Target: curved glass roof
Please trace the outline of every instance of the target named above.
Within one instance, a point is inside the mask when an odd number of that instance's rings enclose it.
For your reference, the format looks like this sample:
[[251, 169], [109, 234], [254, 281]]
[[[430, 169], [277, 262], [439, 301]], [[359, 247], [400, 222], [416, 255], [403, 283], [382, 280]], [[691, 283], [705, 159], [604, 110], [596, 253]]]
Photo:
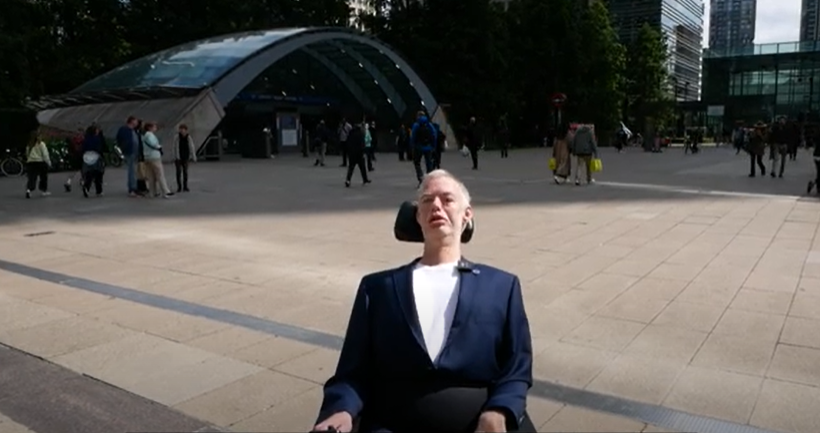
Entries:
[[258, 51], [275, 43], [279, 40], [308, 30], [304, 28], [289, 28], [264, 31], [247, 32], [210, 38], [185, 44], [152, 54], [128, 63], [96, 78], [84, 84], [70, 93], [94, 92], [118, 89], [127, 89], [153, 87], [173, 87], [202, 88], [212, 84], [241, 62]]

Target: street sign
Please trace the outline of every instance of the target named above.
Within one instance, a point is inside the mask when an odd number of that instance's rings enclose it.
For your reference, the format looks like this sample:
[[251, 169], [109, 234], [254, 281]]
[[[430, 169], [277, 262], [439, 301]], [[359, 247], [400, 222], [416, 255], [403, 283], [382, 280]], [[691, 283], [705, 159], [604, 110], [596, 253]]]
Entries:
[[561, 108], [566, 101], [567, 100], [567, 96], [565, 94], [561, 93], [556, 93], [552, 95], [551, 100], [552, 103], [555, 108]]

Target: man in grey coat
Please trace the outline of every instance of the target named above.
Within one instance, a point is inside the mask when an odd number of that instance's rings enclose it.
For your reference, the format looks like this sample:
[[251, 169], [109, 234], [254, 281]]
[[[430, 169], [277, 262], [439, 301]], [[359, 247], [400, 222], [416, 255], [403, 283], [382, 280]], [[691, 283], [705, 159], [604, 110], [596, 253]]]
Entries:
[[582, 167], [585, 167], [587, 184], [593, 183], [591, 169], [592, 159], [598, 157], [598, 150], [597, 141], [593, 129], [587, 125], [580, 125], [573, 137], [570, 147], [571, 153], [576, 156], [577, 162], [575, 173], [575, 184], [580, 185], [579, 175]]

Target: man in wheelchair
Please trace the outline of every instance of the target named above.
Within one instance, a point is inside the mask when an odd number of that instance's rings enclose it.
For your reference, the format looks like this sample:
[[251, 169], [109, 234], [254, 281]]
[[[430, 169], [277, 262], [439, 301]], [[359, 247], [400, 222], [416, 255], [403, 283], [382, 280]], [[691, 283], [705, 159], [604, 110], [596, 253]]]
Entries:
[[519, 279], [513, 275], [489, 266], [470, 262], [461, 256], [461, 243], [470, 239], [474, 226], [469, 192], [461, 182], [445, 170], [435, 170], [424, 178], [419, 190], [418, 205], [405, 203], [396, 221], [395, 233], [398, 240], [423, 243], [423, 255], [407, 265], [365, 276], [359, 285], [336, 372], [324, 386], [324, 398], [314, 431], [367, 432], [475, 432], [536, 431], [525, 411], [527, 393], [532, 384], [532, 350], [529, 326], [524, 307]]

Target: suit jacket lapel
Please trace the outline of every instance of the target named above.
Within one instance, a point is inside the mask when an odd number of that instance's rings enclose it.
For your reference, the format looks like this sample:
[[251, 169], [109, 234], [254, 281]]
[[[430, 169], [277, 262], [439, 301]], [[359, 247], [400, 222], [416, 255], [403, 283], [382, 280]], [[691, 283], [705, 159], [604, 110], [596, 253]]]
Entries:
[[418, 259], [403, 267], [393, 276], [395, 293], [400, 307], [407, 323], [417, 343], [424, 352], [427, 353], [426, 346], [421, 330], [413, 290], [413, 277], [412, 272], [415, 265], [418, 261]]
[[457, 265], [460, 273], [459, 286], [458, 301], [452, 325], [445, 344], [445, 349], [453, 342], [461, 330], [469, 326], [468, 321], [474, 309], [474, 304], [478, 298], [476, 296], [480, 286], [480, 280], [478, 276], [480, 272], [473, 263], [463, 258]]

